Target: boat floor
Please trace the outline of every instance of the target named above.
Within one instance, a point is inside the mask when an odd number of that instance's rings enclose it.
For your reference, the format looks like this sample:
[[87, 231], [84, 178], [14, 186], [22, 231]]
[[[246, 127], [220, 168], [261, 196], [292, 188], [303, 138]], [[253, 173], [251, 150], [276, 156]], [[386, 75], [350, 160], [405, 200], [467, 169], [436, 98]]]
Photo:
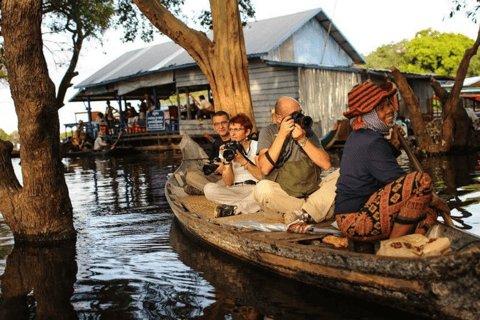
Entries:
[[[200, 218], [220, 225], [230, 225], [236, 222], [251, 221], [259, 223], [272, 224], [284, 224], [282, 215], [275, 213], [269, 213], [262, 211], [250, 214], [243, 214], [227, 217], [215, 218], [215, 209], [218, 204], [207, 199], [202, 195], [187, 195], [176, 198], [190, 213], [194, 214]], [[263, 237], [269, 241], [282, 242], [287, 242], [301, 244], [312, 245], [324, 247], [335, 248], [331, 245], [320, 241], [328, 234], [306, 234], [292, 233], [284, 231], [277, 231], [271, 232], [259, 231], [246, 227], [242, 227], [240, 231], [247, 232], [256, 236]], [[321, 228], [329, 227], [333, 221], [332, 220], [320, 223], [313, 224], [314, 227]], [[341, 250], [346, 250], [342, 248]]]

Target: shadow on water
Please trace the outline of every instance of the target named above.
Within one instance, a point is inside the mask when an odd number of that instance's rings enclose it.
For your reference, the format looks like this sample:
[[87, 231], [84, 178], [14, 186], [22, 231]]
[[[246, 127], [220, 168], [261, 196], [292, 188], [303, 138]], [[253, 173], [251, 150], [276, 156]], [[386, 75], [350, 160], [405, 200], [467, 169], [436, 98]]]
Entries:
[[[180, 162], [180, 154], [144, 155], [123, 158], [73, 159], [65, 160], [65, 175], [74, 211], [74, 223], [78, 234], [76, 243], [61, 247], [37, 248], [14, 246], [12, 237], [0, 214], [0, 319], [233, 319], [364, 319], [419, 319], [414, 316], [347, 296], [323, 290], [281, 277], [243, 263], [199, 243], [190, 236], [185, 235], [174, 221], [174, 216], [164, 196], [164, 183]], [[480, 218], [478, 178], [480, 174], [477, 153], [473, 156], [427, 159], [422, 164], [435, 180], [437, 189], [442, 197], [448, 198], [457, 225], [480, 235], [479, 222]], [[333, 165], [339, 164], [340, 156], [332, 153]], [[409, 163], [404, 159], [402, 165], [408, 170]], [[19, 171], [17, 162], [14, 167]]]

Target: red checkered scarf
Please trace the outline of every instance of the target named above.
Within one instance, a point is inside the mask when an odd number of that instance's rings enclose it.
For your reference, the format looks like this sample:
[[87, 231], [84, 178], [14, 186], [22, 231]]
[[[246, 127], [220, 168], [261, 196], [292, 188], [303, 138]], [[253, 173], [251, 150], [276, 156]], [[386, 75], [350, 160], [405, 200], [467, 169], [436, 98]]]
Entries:
[[375, 85], [370, 79], [364, 82], [354, 86], [348, 95], [348, 104], [349, 110], [343, 113], [344, 116], [349, 119], [355, 118], [352, 125], [354, 130], [367, 127], [367, 124], [362, 120], [362, 115], [371, 111], [386, 97], [391, 101], [396, 111], [398, 111], [398, 105], [395, 96], [397, 90], [395, 84], [387, 80], [383, 85], [379, 86]]

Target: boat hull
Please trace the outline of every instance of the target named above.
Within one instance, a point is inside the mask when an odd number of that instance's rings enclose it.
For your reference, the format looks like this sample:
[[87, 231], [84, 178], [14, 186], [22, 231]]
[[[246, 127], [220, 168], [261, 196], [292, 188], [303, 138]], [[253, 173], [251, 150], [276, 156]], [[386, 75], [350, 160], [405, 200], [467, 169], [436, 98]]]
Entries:
[[[458, 252], [433, 257], [411, 258], [398, 258], [377, 256], [372, 254], [360, 253], [348, 250], [305, 244], [313, 236], [275, 232], [243, 231], [231, 226], [220, 224], [201, 218], [187, 210], [172, 193], [172, 188], [178, 184], [173, 174], [165, 186], [166, 197], [175, 215], [185, 230], [206, 243], [240, 259], [293, 279], [323, 288], [352, 295], [356, 297], [380, 303], [429, 317], [440, 319], [480, 319], [480, 247], [478, 243]], [[458, 238], [456, 243], [460, 246], [470, 242], [480, 240], [475, 236], [440, 224], [436, 226], [443, 234]], [[184, 161], [177, 171], [177, 176], [193, 168], [192, 161]]]

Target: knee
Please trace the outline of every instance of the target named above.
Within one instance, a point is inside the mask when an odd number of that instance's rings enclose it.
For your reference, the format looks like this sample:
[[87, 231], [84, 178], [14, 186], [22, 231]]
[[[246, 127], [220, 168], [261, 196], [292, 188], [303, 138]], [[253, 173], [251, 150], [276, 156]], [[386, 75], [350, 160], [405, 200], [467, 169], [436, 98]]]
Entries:
[[204, 187], [203, 191], [207, 199], [211, 199], [211, 197], [215, 194], [215, 190], [217, 187], [218, 186], [214, 183], [207, 183]]
[[410, 174], [415, 174], [415, 178], [417, 189], [421, 192], [425, 194], [431, 193], [433, 189], [433, 185], [432, 180], [429, 174], [427, 173], [417, 172], [413, 172]]
[[270, 195], [272, 190], [268, 180], [262, 180], [257, 183], [257, 184], [253, 192], [254, 199], [258, 202], [263, 202], [262, 200], [269, 196]]

